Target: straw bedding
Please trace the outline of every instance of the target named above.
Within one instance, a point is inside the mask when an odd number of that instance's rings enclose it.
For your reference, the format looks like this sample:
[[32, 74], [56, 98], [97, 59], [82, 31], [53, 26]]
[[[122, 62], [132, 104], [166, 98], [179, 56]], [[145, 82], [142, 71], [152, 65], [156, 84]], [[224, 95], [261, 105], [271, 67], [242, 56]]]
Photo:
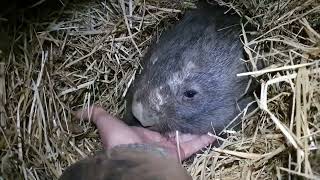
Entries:
[[[0, 129], [1, 137], [0, 142], [1, 172], [0, 177], [7, 179], [56, 179], [67, 166], [101, 149], [101, 145], [95, 126], [86, 122], [80, 122], [72, 117], [72, 111], [94, 103], [104, 106], [106, 110], [114, 115], [121, 117], [125, 107], [124, 98], [128, 88], [141, 68], [139, 63], [150, 44], [165, 30], [181, 18], [186, 9], [194, 8], [196, 1], [164, 0], [131, 1], [111, 1], [61, 1], [55, 9], [42, 9], [41, 16], [20, 16], [18, 24], [12, 23], [5, 18], [0, 18], [1, 28], [0, 39]], [[316, 0], [301, 1], [249, 0], [228, 1], [218, 0], [219, 4], [233, 9], [254, 27], [255, 39], [243, 38], [244, 49], [248, 57], [247, 62], [253, 69], [238, 76], [252, 76], [254, 81], [259, 82], [262, 90], [255, 95], [259, 106], [253, 113], [242, 112], [242, 130], [236, 132], [230, 130], [228, 139], [219, 139], [221, 148], [209, 148], [199, 155], [190, 163], [183, 163], [194, 179], [268, 179], [301, 177], [307, 179], [319, 179], [320, 175], [319, 163], [320, 159], [320, 71], [319, 67], [320, 51], [320, 2]], [[257, 70], [256, 63], [264, 63], [265, 69]], [[42, 5], [35, 4], [30, 11]], [[245, 24], [242, 33], [247, 31]]]

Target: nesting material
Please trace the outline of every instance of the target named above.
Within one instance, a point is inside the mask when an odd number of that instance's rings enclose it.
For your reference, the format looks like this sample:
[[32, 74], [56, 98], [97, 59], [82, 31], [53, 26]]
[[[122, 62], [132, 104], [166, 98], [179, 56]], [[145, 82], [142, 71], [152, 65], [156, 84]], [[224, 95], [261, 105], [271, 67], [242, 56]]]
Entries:
[[[62, 10], [50, 14], [40, 22], [29, 21], [25, 26], [10, 26], [13, 37], [8, 55], [0, 57], [5, 60], [0, 62], [0, 130], [1, 170], [0, 177], [7, 179], [57, 179], [67, 166], [102, 149], [95, 126], [87, 122], [81, 122], [73, 118], [72, 111], [94, 103], [102, 105], [111, 114], [121, 116], [125, 106], [124, 97], [136, 74], [141, 69], [140, 60], [152, 41], [157, 39], [163, 31], [178, 20], [186, 9], [194, 7], [195, 1], [165, 0], [158, 1], [148, 0], [144, 1], [121, 0], [115, 1], [82, 2], [78, 4], [70, 4]], [[193, 162], [183, 164], [195, 179], [261, 179], [290, 178], [296, 176], [312, 179], [320, 179], [319, 163], [320, 159], [320, 64], [320, 2], [316, 0], [301, 1], [297, 0], [276, 1], [270, 0], [253, 1], [241, 0], [233, 2], [218, 0], [219, 4], [235, 10], [244, 20], [242, 38], [248, 58], [247, 62], [251, 69], [238, 76], [251, 76], [262, 86], [256, 97], [259, 107], [252, 113], [243, 112], [242, 131], [228, 131], [230, 136], [226, 139], [220, 139], [221, 146], [217, 148], [209, 148], [202, 153], [197, 155]], [[253, 39], [246, 38], [247, 24], [252, 24], [255, 33]], [[257, 68], [260, 63], [265, 64], [263, 69]]]

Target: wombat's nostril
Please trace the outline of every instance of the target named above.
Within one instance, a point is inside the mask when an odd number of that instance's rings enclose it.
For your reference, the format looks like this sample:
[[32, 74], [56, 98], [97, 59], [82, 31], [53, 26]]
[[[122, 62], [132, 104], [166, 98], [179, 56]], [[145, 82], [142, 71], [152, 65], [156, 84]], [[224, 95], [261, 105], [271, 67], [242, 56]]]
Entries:
[[132, 108], [132, 112], [135, 117], [139, 120], [142, 125], [146, 127], [148, 126], [152, 126], [159, 122], [159, 118], [156, 116], [152, 115], [152, 114], [149, 110], [144, 107], [140, 101], [137, 101], [135, 97], [133, 99]]

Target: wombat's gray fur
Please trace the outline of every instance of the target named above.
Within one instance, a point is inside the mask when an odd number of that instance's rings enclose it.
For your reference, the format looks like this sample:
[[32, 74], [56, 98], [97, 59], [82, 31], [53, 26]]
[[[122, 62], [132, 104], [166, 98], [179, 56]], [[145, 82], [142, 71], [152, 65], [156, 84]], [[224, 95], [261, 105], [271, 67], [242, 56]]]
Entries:
[[209, 7], [211, 8], [199, 9], [188, 12], [182, 20], [175, 26], [163, 34], [158, 42], [151, 47], [142, 62], [143, 69], [141, 74], [137, 76], [133, 84], [130, 88], [128, 96], [128, 105], [124, 118], [127, 122], [132, 120], [132, 114], [139, 120], [142, 125], [148, 127], [161, 133], [171, 132], [177, 130], [184, 133], [201, 134], [209, 132], [219, 134], [238, 114], [240, 109], [244, 108], [251, 99], [249, 96], [242, 96], [246, 88], [249, 79], [246, 77], [237, 77], [236, 74], [247, 71], [245, 65], [241, 60], [243, 58], [243, 46], [240, 40], [240, 35], [241, 31], [240, 20], [237, 15], [225, 14], [225, 9], [221, 7]]

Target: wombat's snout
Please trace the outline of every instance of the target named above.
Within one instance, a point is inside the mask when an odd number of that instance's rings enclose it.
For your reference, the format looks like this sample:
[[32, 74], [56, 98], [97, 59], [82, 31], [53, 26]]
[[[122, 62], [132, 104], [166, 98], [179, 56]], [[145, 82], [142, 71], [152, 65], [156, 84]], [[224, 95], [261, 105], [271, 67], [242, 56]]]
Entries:
[[132, 112], [136, 119], [145, 127], [153, 126], [159, 122], [159, 117], [152, 113], [145, 107], [143, 105], [140, 101], [138, 101], [135, 94], [133, 97], [132, 107]]

